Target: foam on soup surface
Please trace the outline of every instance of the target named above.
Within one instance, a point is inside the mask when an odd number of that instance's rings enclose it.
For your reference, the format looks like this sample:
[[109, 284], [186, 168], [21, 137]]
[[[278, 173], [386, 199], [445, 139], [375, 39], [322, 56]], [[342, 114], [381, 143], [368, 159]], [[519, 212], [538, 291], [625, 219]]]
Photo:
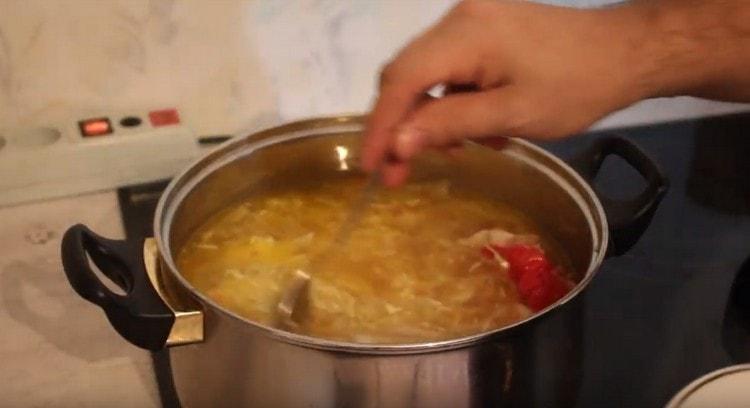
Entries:
[[[568, 262], [554, 243], [546, 239], [532, 221], [516, 210], [506, 205], [458, 191], [446, 182], [413, 183], [402, 188], [380, 190], [343, 246], [333, 241], [365, 181], [359, 177], [327, 182], [316, 188], [277, 190], [247, 199], [217, 214], [198, 229], [183, 247], [177, 258], [179, 270], [196, 288], [224, 307], [255, 322], [267, 325], [277, 325], [276, 307], [295, 270], [300, 269], [312, 276], [303, 312], [297, 319], [299, 333], [330, 339], [366, 343], [409, 343], [457, 338], [501, 327], [526, 318], [543, 303], [557, 300], [571, 287]], [[548, 278], [541, 272], [553, 274], [561, 284], [554, 293], [550, 292]]]

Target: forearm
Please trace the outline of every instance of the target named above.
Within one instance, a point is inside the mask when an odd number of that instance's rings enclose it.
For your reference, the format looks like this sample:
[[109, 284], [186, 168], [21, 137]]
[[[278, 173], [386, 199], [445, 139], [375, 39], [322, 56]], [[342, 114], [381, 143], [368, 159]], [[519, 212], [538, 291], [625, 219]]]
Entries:
[[750, 0], [647, 0], [633, 5], [646, 19], [649, 32], [642, 48], [643, 60], [646, 66], [642, 71], [650, 78], [643, 79], [648, 85], [648, 97], [686, 95], [729, 101], [750, 102]]

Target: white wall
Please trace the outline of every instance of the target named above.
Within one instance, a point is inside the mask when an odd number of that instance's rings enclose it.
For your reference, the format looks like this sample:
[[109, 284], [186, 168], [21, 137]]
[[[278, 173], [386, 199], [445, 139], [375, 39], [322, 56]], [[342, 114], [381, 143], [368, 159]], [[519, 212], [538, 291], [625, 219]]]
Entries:
[[362, 111], [369, 105], [378, 68], [399, 45], [440, 16], [453, 0], [316, 1], [152, 0], [0, 0], [0, 127], [48, 124], [96, 110], [178, 106], [186, 120], [200, 133], [230, 132], [291, 118], [344, 111]]
[[[273, 0], [253, 1], [221, 0], [0, 0], [0, 127], [52, 124], [98, 110], [178, 106], [187, 122], [200, 134], [232, 132], [305, 116], [366, 110], [371, 101], [376, 76], [381, 64], [407, 40], [434, 21], [452, 5], [455, 0]], [[617, 124], [721, 111], [737, 107], [690, 100], [674, 102], [659, 101], [629, 110], [610, 119], [605, 123]], [[545, 0], [572, 5], [604, 4], [607, 0]]]

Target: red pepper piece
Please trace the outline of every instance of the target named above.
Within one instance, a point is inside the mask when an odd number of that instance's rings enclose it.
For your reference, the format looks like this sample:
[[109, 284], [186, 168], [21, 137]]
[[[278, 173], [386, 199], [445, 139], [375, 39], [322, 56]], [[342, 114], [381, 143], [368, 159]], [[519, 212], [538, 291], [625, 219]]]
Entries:
[[551, 266], [547, 260], [544, 253], [539, 247], [528, 245], [514, 245], [512, 246], [496, 248], [499, 254], [507, 260], [510, 265], [510, 269], [509, 273], [512, 280], [518, 285], [521, 279], [526, 274], [541, 270], [551, 268]]
[[569, 283], [562, 277], [557, 269], [546, 269], [540, 268], [535, 270], [530, 270], [523, 275], [518, 285], [519, 294], [524, 303], [534, 311], [539, 311], [554, 303], [566, 295], [570, 289]]
[[512, 281], [516, 283], [522, 302], [535, 311], [543, 309], [563, 297], [570, 289], [572, 285], [563, 278], [558, 268], [551, 264], [540, 247], [532, 245], [493, 246], [490, 248], [483, 248], [482, 254], [487, 257], [494, 257], [494, 250], [509, 262], [509, 275]]
[[510, 265], [509, 272], [510, 277], [517, 285], [522, 275], [524, 275], [528, 269], [532, 271], [540, 268], [552, 268], [547, 260], [544, 253], [539, 247], [531, 245], [520, 245], [502, 246], [492, 245], [492, 248], [486, 247], [482, 249], [482, 254], [489, 259], [493, 258], [495, 252], [504, 258]]

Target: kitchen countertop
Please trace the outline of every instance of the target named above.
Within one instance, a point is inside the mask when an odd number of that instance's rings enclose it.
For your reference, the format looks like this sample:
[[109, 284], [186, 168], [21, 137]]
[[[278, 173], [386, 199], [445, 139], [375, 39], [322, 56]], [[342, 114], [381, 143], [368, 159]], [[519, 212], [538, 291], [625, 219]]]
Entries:
[[160, 402], [149, 353], [134, 347], [121, 338], [110, 326], [101, 310], [76, 295], [67, 282], [61, 267], [59, 252], [62, 233], [73, 224], [81, 221], [106, 237], [120, 238], [124, 236], [115, 191], [106, 192], [0, 209], [0, 246], [3, 250], [0, 259], [0, 358], [3, 368], [0, 372], [0, 393], [3, 406], [22, 407], [160, 407]]

